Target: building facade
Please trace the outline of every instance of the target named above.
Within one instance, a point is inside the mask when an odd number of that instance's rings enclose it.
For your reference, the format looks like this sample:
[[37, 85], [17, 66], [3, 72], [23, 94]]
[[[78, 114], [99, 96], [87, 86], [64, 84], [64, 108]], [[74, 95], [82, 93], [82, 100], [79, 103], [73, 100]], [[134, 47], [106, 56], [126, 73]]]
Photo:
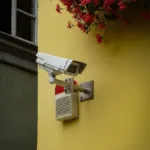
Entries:
[[8, 0], [1, 2], [0, 8], [0, 15], [1, 19], [0, 28], [0, 121], [0, 150], [37, 150], [37, 74], [36, 55], [38, 47], [37, 46], [37, 34], [36, 30], [37, 20], [37, 2], [33, 0], [19, 1], [21, 0]]
[[[150, 110], [150, 93], [149, 95], [150, 81], [149, 77], [150, 75], [150, 48], [150, 23], [146, 20], [134, 17], [129, 25], [124, 25], [118, 22], [112, 23], [112, 26], [108, 28], [107, 35], [103, 44], [96, 44], [94, 32], [87, 35], [83, 34], [80, 30], [75, 28], [70, 30], [66, 27], [67, 20], [71, 20], [71, 16], [67, 13], [59, 14], [55, 12], [55, 7], [58, 2], [59, 1], [39, 0], [39, 36], [38, 40], [39, 44], [39, 51], [42, 52], [85, 62], [88, 65], [83, 73], [74, 79], [79, 83], [94, 80], [95, 86], [95, 96], [94, 100], [79, 103], [79, 119], [77, 120], [62, 123], [55, 120], [55, 98], [54, 91], [55, 85], [50, 85], [48, 81], [49, 79], [48, 74], [43, 70], [39, 69], [38, 74], [38, 150], [119, 150], [150, 150], [150, 120], [149, 116]], [[58, 77], [63, 80], [68, 76], [62, 75]]]

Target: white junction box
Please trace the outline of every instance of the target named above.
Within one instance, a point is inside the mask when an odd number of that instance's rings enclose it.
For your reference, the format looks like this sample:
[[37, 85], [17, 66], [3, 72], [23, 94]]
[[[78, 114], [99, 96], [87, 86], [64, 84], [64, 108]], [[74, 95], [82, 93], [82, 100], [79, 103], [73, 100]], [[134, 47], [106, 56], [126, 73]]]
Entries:
[[60, 92], [62, 93], [58, 93], [54, 96], [56, 96], [56, 102], [55, 100], [56, 104], [55, 102], [56, 106], [56, 120], [61, 121], [65, 121], [73, 119], [78, 118], [78, 96], [77, 92], [73, 92], [69, 94], [64, 93], [66, 92]]

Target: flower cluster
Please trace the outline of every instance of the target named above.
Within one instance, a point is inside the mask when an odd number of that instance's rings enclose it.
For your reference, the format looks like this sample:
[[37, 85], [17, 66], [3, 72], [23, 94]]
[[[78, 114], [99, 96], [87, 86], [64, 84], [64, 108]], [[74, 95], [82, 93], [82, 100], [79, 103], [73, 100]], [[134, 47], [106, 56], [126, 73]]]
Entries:
[[[107, 26], [107, 20], [114, 20], [119, 19], [123, 22], [128, 24], [128, 20], [127, 19], [120, 16], [118, 14], [119, 11], [123, 11], [128, 8], [128, 5], [132, 4], [130, 3], [135, 3], [140, 1], [142, 0], [60, 0], [60, 1], [65, 7], [66, 8], [62, 8], [58, 3], [56, 6], [56, 10], [58, 13], [62, 13], [62, 10], [66, 9], [72, 16], [75, 20], [76, 24], [72, 24], [69, 20], [68, 23], [68, 28], [72, 28], [76, 26], [83, 32], [85, 33], [89, 33], [90, 30], [94, 27], [100, 28], [101, 29], [105, 29]], [[102, 43], [103, 42], [104, 34], [103, 36], [98, 33], [97, 32], [96, 38], [98, 43]], [[146, 9], [141, 15], [145, 18], [149, 20], [150, 20], [150, 14]], [[146, 1], [148, 0], [144, 0]]]

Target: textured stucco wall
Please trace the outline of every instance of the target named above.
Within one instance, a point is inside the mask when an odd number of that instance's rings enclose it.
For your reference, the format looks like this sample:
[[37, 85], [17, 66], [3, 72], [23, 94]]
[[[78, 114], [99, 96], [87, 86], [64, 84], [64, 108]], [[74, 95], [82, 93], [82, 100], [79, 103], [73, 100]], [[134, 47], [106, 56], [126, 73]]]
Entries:
[[[54, 85], [50, 85], [48, 82], [48, 74], [39, 68], [39, 88], [38, 97], [39, 107], [38, 114], [39, 118], [38, 127], [38, 150], [150, 150], [150, 91], [149, 93], [150, 85], [150, 23], [138, 17], [132, 17], [131, 13], [132, 22], [128, 25], [123, 25], [118, 22], [114, 23], [108, 28], [108, 32], [104, 44], [98, 45], [95, 40], [94, 33], [88, 35], [82, 34], [80, 30], [76, 29], [68, 30], [66, 27], [67, 21], [72, 19], [69, 14], [64, 14], [60, 15], [55, 12], [55, 6], [58, 1], [39, 0], [39, 51], [86, 62], [88, 65], [83, 74], [77, 77], [76, 80], [80, 83], [93, 79], [95, 82], [95, 98], [93, 101], [89, 101], [79, 104], [80, 108], [80, 118], [76, 121], [65, 123], [63, 124], [59, 122], [55, 121]], [[65, 79], [66, 76], [61, 75], [59, 79]]]

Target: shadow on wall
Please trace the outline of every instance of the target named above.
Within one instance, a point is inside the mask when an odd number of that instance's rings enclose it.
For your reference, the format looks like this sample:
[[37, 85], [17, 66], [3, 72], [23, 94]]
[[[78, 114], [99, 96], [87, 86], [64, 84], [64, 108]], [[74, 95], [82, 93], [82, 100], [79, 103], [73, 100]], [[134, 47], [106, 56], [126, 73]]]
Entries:
[[122, 22], [118, 21], [110, 22], [110, 24], [108, 28], [108, 33], [104, 42], [105, 46], [106, 46], [113, 43], [114, 47], [115, 48], [111, 49], [112, 53], [116, 51], [119, 52], [119, 50], [123, 50], [122, 45], [129, 45], [132, 47], [129, 49], [125, 51], [131, 51], [131, 49], [135, 51], [137, 51], [139, 46], [140, 44], [140, 48], [142, 45], [143, 49], [141, 50], [147, 50], [147, 47], [149, 43], [150, 35], [150, 21], [143, 18], [140, 15], [142, 9], [138, 7], [132, 7], [124, 13], [129, 21], [129, 24], [123, 24]]
[[[135, 105], [136, 110], [134, 115], [137, 120], [134, 130], [135, 130], [136, 142], [137, 150], [150, 150], [150, 116], [149, 118], [150, 110], [150, 96], [149, 92], [150, 86], [150, 82], [149, 78], [150, 74], [150, 21], [144, 19], [139, 16], [140, 12], [138, 8], [134, 8], [131, 12], [126, 12], [130, 19], [130, 23], [126, 25], [118, 21], [116, 22], [112, 22], [108, 28], [108, 33], [103, 44], [104, 50], [103, 52], [98, 52], [98, 48], [96, 53], [102, 53], [102, 59], [104, 63], [108, 67], [106, 72], [110, 72], [107, 70], [111, 70], [109, 75], [107, 75], [106, 79], [113, 78], [114, 82], [110, 80], [112, 83], [112, 89], [111, 89], [114, 93], [109, 97], [112, 101], [111, 97], [116, 92], [117, 88], [113, 89], [113, 85], [115, 85], [122, 89], [122, 92], [118, 91], [122, 94], [122, 99], [118, 99], [118, 103], [121, 100], [126, 100], [126, 103], [130, 104], [129, 99], [134, 103], [130, 105]], [[107, 93], [108, 89], [103, 88], [101, 92], [102, 94], [102, 91]], [[124, 149], [131, 147], [125, 144]], [[131, 108], [126, 105], [126, 111]], [[135, 94], [132, 98], [131, 93]]]
[[[86, 112], [87, 123], [89, 127], [89, 134], [90, 136], [90, 133], [94, 135], [95, 130], [90, 128], [94, 125], [97, 130], [96, 132], [100, 133], [100, 138], [103, 137], [103, 141], [108, 141], [110, 145], [116, 142], [122, 142], [120, 149], [124, 150], [128, 149], [132, 149], [141, 150], [150, 150], [150, 143], [149, 145], [150, 138], [150, 96], [149, 92], [150, 86], [150, 79], [149, 81], [150, 73], [150, 22], [139, 17], [137, 11], [140, 11], [136, 8], [130, 12], [126, 12], [130, 18], [131, 22], [127, 26], [118, 21], [116, 22], [112, 22], [108, 28], [108, 33], [103, 44], [101, 45], [96, 45], [94, 40], [92, 39], [94, 34], [88, 37], [87, 42], [89, 43], [94, 42], [88, 45], [89, 49], [87, 47], [86, 51], [94, 50], [91, 52], [87, 52], [85, 59], [90, 59], [87, 60], [90, 70], [94, 76], [94, 80], [96, 84], [95, 95], [96, 98], [92, 104], [92, 102], [84, 104], [84, 112]], [[64, 123], [63, 128], [66, 131], [73, 126], [79, 125], [79, 122], [82, 124], [82, 115], [78, 122], [78, 121]], [[99, 123], [97, 118], [101, 118], [101, 122]], [[105, 147], [108, 147], [104, 143], [100, 143]], [[116, 139], [111, 136], [115, 135]]]

